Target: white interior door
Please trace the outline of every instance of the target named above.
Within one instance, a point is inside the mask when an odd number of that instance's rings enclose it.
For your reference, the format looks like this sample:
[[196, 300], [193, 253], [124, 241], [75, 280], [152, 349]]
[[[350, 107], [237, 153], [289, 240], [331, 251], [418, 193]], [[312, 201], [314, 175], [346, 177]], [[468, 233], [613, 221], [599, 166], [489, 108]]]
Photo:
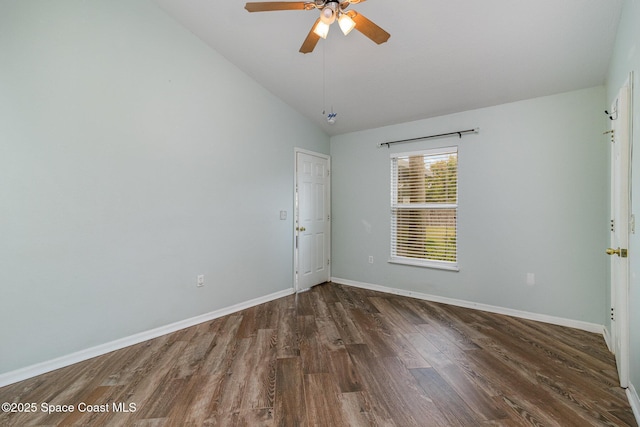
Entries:
[[628, 306], [629, 284], [629, 264], [627, 253], [629, 239], [630, 199], [630, 121], [631, 77], [620, 90], [609, 111], [611, 120], [611, 221], [610, 248], [606, 251], [611, 257], [611, 337], [617, 365], [621, 386], [627, 388], [629, 375], [629, 319]]
[[330, 275], [330, 164], [329, 157], [319, 154], [306, 152], [298, 150], [296, 154], [296, 216], [295, 220], [296, 246], [296, 286], [298, 291], [307, 289], [315, 285], [329, 281]]

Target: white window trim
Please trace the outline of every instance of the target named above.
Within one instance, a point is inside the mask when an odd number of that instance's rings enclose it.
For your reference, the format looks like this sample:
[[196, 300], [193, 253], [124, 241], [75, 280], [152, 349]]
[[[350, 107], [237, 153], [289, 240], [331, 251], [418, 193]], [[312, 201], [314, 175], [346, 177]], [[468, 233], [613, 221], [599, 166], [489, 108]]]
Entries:
[[436, 269], [452, 271], [460, 271], [458, 264], [452, 262], [442, 261], [422, 260], [409, 258], [399, 257], [389, 258], [388, 263], [415, 266], [419, 267]]
[[[458, 254], [458, 246], [456, 242], [456, 262], [420, 259], [396, 256], [390, 256], [388, 260], [389, 263], [437, 269], [451, 271], [459, 271]], [[451, 153], [458, 153], [458, 146], [449, 146], [445, 147], [409, 152], [390, 153], [390, 159], [401, 157], [414, 156], [420, 155], [423, 156], [428, 156]], [[391, 196], [392, 200], [391, 205], [390, 220], [393, 221], [392, 214], [396, 188], [393, 164], [391, 165]], [[459, 201], [455, 204], [441, 204], [436, 207], [441, 209], [450, 208], [454, 208], [457, 210], [459, 206]], [[411, 208], [431, 208], [434, 206], [430, 204], [426, 205], [421, 204], [411, 206]], [[393, 254], [393, 241], [390, 241], [390, 253]], [[395, 206], [395, 209], [403, 209], [399, 206]], [[458, 232], [458, 225], [456, 222], [456, 229]], [[392, 222], [390, 227], [393, 228]], [[459, 176], [459, 168], [458, 170], [458, 178]]]

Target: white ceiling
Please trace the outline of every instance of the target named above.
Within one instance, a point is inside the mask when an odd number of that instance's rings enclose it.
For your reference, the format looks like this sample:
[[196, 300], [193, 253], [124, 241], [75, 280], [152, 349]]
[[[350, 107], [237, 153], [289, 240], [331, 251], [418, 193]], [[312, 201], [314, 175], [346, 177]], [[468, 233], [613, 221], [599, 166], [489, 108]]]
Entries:
[[[236, 66], [331, 135], [383, 126], [604, 84], [623, 0], [447, 0], [369, 0], [351, 7], [389, 32], [391, 36], [387, 43], [378, 46], [356, 30], [345, 37], [334, 23], [327, 40], [320, 40], [314, 52], [305, 55], [297, 51], [320, 13], [316, 10], [248, 13], [242, 0], [155, 0], [165, 11]], [[332, 107], [338, 115], [335, 125], [329, 125], [322, 111], [330, 112]]]

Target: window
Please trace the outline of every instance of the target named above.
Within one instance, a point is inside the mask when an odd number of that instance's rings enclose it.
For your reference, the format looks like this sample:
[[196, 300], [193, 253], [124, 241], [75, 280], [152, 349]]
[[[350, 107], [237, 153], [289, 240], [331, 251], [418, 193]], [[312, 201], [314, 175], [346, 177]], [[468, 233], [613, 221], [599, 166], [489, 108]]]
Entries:
[[457, 158], [457, 147], [449, 147], [439, 149], [419, 152], [391, 154], [391, 262], [447, 269], [457, 270], [457, 216], [458, 202], [457, 179], [458, 175]]

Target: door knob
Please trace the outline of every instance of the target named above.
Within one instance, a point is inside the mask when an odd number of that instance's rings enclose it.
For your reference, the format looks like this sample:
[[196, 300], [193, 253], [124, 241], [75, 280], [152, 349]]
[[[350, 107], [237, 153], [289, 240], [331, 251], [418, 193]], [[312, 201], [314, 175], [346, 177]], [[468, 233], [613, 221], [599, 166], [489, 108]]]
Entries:
[[611, 248], [607, 248], [605, 252], [609, 255], [614, 255], [614, 254], [624, 258], [628, 257], [627, 256], [627, 249], [623, 249], [619, 248], [615, 249]]
[[306, 229], [305, 227], [296, 227], [296, 230], [299, 231], [303, 232], [307, 230]]

